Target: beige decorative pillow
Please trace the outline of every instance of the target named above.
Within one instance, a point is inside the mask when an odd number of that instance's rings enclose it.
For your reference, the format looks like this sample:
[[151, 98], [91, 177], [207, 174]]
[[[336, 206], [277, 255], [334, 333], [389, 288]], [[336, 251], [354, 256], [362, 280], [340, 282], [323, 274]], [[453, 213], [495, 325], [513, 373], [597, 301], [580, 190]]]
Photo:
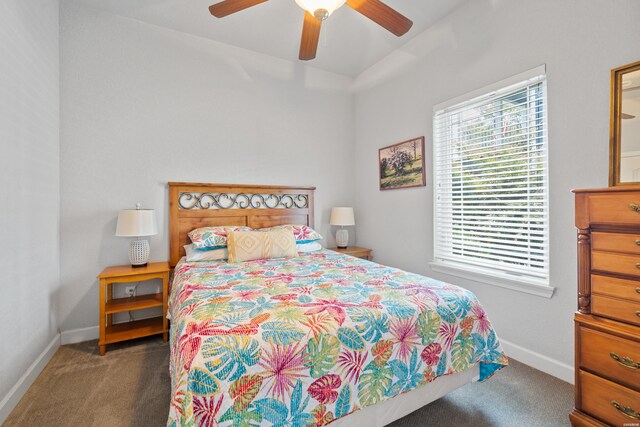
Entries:
[[267, 232], [251, 231], [235, 231], [229, 232], [227, 236], [228, 256], [228, 262], [234, 263], [259, 259], [263, 259], [287, 257], [294, 257], [298, 255], [296, 248], [296, 242], [294, 234], [291, 230], [276, 230]]

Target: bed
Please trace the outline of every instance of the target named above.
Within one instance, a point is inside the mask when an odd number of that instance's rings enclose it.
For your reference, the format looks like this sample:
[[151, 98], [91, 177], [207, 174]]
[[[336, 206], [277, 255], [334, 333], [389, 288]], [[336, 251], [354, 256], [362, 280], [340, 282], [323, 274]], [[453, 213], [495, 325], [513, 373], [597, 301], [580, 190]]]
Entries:
[[170, 262], [174, 270], [169, 300], [172, 395], [168, 425], [298, 426], [317, 425], [385, 425], [470, 382], [485, 379], [508, 363], [486, 314], [472, 293], [456, 286], [324, 249], [287, 259], [260, 260], [234, 264], [219, 261], [187, 262], [183, 257], [188, 232], [201, 226], [242, 225], [257, 228], [286, 224], [313, 225], [313, 187], [297, 187], [170, 183]]

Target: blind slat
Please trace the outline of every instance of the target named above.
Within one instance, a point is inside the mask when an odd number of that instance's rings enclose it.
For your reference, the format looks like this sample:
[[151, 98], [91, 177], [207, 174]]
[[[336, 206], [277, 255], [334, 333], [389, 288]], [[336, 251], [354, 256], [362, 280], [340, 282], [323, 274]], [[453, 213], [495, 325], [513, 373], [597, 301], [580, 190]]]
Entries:
[[442, 246], [450, 246], [451, 248], [458, 247], [455, 242], [461, 243], [462, 250], [468, 250], [472, 248], [494, 254], [495, 253], [516, 257], [521, 257], [523, 253], [531, 253], [542, 256], [546, 254], [546, 246], [535, 247], [528, 245], [515, 245], [492, 243], [491, 239], [482, 239], [482, 243], [477, 240], [446, 239], [441, 241]]
[[[459, 186], [457, 186], [453, 195], [457, 197], [463, 197], [463, 198], [467, 195], [473, 195], [476, 197], [481, 197], [482, 194], [493, 197], [493, 194], [497, 194], [512, 195], [516, 193], [509, 193], [509, 191], [521, 191], [525, 188], [514, 188], [510, 189], [500, 188], [490, 188], [496, 186], [494, 185], [489, 188], [476, 190], [471, 190], [465, 189], [464, 195], [457, 196], [460, 192]], [[447, 186], [447, 185], [435, 183], [442, 188], [437, 188], [438, 192], [443, 191], [449, 191], [449, 196], [451, 196], [452, 190], [452, 185]], [[535, 194], [547, 194], [546, 190], [537, 189]]]
[[[529, 233], [522, 230], [513, 229], [507, 230], [501, 230], [488, 232], [484, 229], [475, 229], [470, 227], [465, 229], [468, 233], [474, 236], [483, 236], [487, 238], [492, 238], [498, 240], [516, 241], [519, 239], [527, 239], [527, 245], [530, 240], [534, 245], [536, 241], [542, 242], [542, 239], [536, 240], [535, 233]], [[453, 233], [446, 234], [442, 233], [435, 237], [443, 240], [452, 239]]]
[[531, 121], [520, 123], [520, 125], [526, 124], [526, 132], [522, 132], [522, 129], [505, 129], [504, 127], [490, 129], [485, 129], [475, 132], [469, 130], [482, 124], [478, 123], [472, 123], [458, 124], [454, 125], [445, 123], [434, 125], [434, 136], [441, 137], [447, 137], [461, 135], [471, 148], [481, 143], [494, 142], [498, 140], [509, 140], [515, 135], [520, 136], [524, 134], [544, 136], [546, 130], [540, 125], [539, 121], [547, 117], [544, 115]]
[[[526, 226], [533, 229], [539, 228], [542, 229], [546, 229], [546, 224], [537, 225], [531, 220], [524, 218], [520, 220], [512, 218], [508, 220], [492, 221], [488, 221], [485, 217], [475, 216], [468, 216], [463, 219], [461, 218], [456, 219], [452, 218], [451, 221], [465, 224], [465, 226], [460, 226], [460, 228], [466, 228], [466, 225], [473, 226], [482, 226], [496, 230], [497, 229], [504, 228], [521, 227]], [[444, 223], [441, 221], [435, 222], [440, 225]], [[539, 222], [542, 223], [541, 219]]]
[[[444, 200], [449, 200], [458, 203], [464, 200], [470, 204], [476, 204], [478, 203], [489, 206], [493, 204], [510, 203], [514, 200], [518, 200], [524, 197], [534, 198], [535, 197], [545, 197], [548, 195], [541, 191], [533, 193], [525, 193], [505, 194], [497, 193], [490, 196], [488, 199], [486, 195], [475, 196], [451, 194], [447, 195], [439, 195]], [[514, 199], [512, 200], [508, 200], [500, 201], [501, 198]]]
[[[440, 137], [451, 139], [453, 143], [460, 145], [463, 140], [466, 145], [465, 147], [455, 146], [445, 148], [440, 152], [436, 154], [439, 157], [447, 155], [454, 152], [457, 153], [473, 153], [477, 151], [482, 151], [486, 150], [488, 146], [496, 146], [500, 141], [501, 145], [500, 150], [515, 146], [522, 145], [525, 140], [521, 139], [515, 140], [509, 140], [509, 138], [497, 137], [487, 138], [481, 135], [472, 135], [476, 138], [473, 141], [466, 138], [450, 138], [447, 134]], [[528, 136], [532, 136], [536, 139], [543, 139], [547, 137], [546, 132], [539, 132], [531, 132], [527, 135], [520, 134], [519, 137]], [[434, 139], [439, 137], [438, 135], [434, 135]]]

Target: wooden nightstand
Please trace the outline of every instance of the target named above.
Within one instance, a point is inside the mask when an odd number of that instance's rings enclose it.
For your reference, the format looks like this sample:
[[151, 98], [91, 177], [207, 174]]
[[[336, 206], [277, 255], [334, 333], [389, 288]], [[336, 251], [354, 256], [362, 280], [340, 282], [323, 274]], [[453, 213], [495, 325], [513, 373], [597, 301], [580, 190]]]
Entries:
[[[97, 276], [100, 280], [100, 317], [99, 321], [100, 335], [99, 342], [100, 354], [105, 355], [105, 345], [136, 338], [163, 333], [164, 342], [168, 340], [168, 321], [166, 317], [167, 311], [169, 274], [170, 268], [168, 262], [158, 262], [156, 263], [149, 263], [146, 267], [134, 268], [129, 265], [107, 267]], [[162, 279], [162, 292], [158, 293], [113, 299], [113, 283], [127, 283], [144, 281], [153, 279]], [[149, 308], [162, 306], [162, 316], [117, 324], [112, 323], [113, 314]]]
[[346, 248], [339, 248], [335, 247], [333, 248], [329, 248], [330, 250], [360, 258], [368, 260], [372, 260], [372, 249], [353, 246], [350, 246]]

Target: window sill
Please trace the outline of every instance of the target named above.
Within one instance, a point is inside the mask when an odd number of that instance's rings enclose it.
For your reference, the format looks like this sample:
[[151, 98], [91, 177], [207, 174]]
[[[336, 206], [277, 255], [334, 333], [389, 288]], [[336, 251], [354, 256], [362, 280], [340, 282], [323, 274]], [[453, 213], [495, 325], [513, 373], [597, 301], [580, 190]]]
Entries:
[[541, 283], [536, 283], [532, 281], [515, 279], [509, 274], [497, 272], [494, 270], [480, 268], [451, 262], [439, 261], [435, 261], [428, 263], [433, 271], [450, 275], [474, 281], [534, 295], [547, 298], [551, 298], [554, 294], [555, 288]]

